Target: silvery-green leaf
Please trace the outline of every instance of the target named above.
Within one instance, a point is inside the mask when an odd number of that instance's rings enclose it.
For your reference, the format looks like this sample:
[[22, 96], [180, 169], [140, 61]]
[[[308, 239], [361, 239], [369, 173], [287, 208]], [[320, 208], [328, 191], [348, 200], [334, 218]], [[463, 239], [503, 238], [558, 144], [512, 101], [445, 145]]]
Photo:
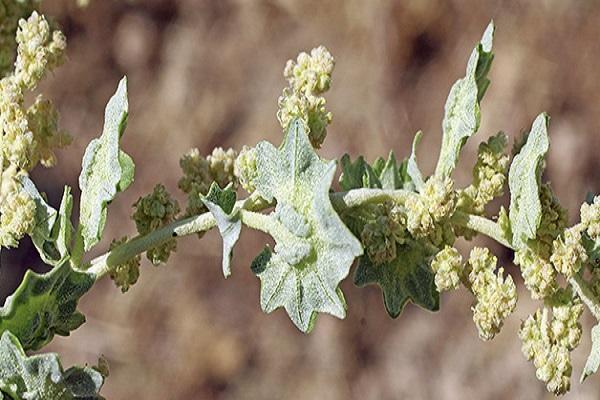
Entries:
[[580, 380], [582, 382], [589, 376], [595, 373], [598, 369], [600, 365], [600, 324], [593, 326], [591, 331], [592, 343], [592, 348], [589, 355], [582, 373]]
[[[382, 186], [377, 173], [364, 159], [361, 155], [353, 162], [350, 159], [350, 155], [346, 154], [341, 159], [342, 175], [340, 175], [339, 182], [343, 190], [349, 190], [366, 187], [367, 188], [381, 188]], [[381, 158], [381, 166], [383, 169], [384, 160]]]
[[223, 273], [226, 278], [231, 275], [231, 266], [232, 251], [239, 238], [241, 231], [241, 222], [239, 218], [239, 210], [234, 210], [236, 199], [236, 195], [231, 185], [222, 190], [217, 183], [213, 182], [206, 196], [202, 197], [203, 203], [215, 218], [220, 233], [223, 241], [223, 248], [222, 263]]
[[425, 248], [416, 242], [410, 245], [398, 246], [397, 251], [398, 256], [392, 261], [378, 265], [373, 264], [367, 255], [361, 256], [353, 279], [356, 285], [362, 287], [369, 284], [379, 284], [383, 293], [385, 309], [392, 318], [398, 317], [409, 300], [427, 310], [434, 311], [439, 310], [439, 294], [435, 287], [434, 279], [435, 275], [428, 264], [428, 254]]
[[101, 373], [91, 367], [73, 367], [64, 371], [57, 355], [52, 353], [40, 354], [28, 357], [25, 353], [18, 340], [12, 333], [5, 331], [0, 338], [0, 397], [3, 393], [15, 399], [48, 400], [87, 400], [102, 399], [99, 392], [104, 382], [104, 378]]
[[73, 197], [71, 193], [71, 189], [69, 186], [65, 186], [57, 220], [53, 229], [53, 234], [56, 238], [56, 247], [63, 260], [69, 256], [70, 247], [72, 238], [73, 228], [71, 220], [71, 217], [73, 205]]
[[106, 106], [103, 132], [100, 137], [92, 140], [86, 149], [83, 159], [81, 173], [79, 177], [79, 185], [81, 190], [80, 219], [80, 230], [83, 240], [85, 252], [100, 241], [106, 220], [107, 206], [113, 199], [118, 191], [123, 189], [131, 182], [133, 173], [131, 157], [123, 155], [119, 148], [119, 141], [126, 127], [128, 112], [127, 85], [126, 77], [120, 81], [116, 92]]
[[420, 192], [424, 184], [424, 182], [422, 174], [417, 164], [416, 153], [416, 149], [422, 137], [422, 132], [418, 131], [415, 135], [412, 146], [411, 154], [408, 160], [407, 167], [407, 172], [414, 184], [416, 189]]
[[466, 140], [478, 130], [480, 122], [480, 102], [490, 83], [487, 77], [493, 58], [492, 45], [494, 30], [494, 25], [492, 21], [486, 29], [480, 42], [473, 51], [468, 62], [465, 77], [458, 80], [452, 87], [445, 105], [445, 112], [442, 124], [443, 131], [442, 146], [435, 174], [441, 177], [449, 177], [457, 164], [460, 152]]
[[56, 238], [51, 234], [57, 218], [57, 211], [47, 204], [46, 200], [39, 192], [28, 176], [22, 176], [20, 180], [24, 190], [34, 201], [36, 205], [35, 222], [35, 226], [30, 235], [33, 243], [43, 261], [51, 265], [55, 265], [61, 262], [62, 257], [54, 243]]
[[85, 317], [76, 310], [78, 301], [92, 286], [96, 277], [89, 273], [77, 271], [71, 268], [69, 262], [65, 261], [62, 265], [55, 267], [49, 273], [41, 274], [28, 270], [19, 286], [13, 294], [7, 298], [4, 304], [0, 309], [0, 332], [9, 331], [17, 336], [24, 348], [28, 350], [37, 350], [49, 342], [56, 335], [68, 336], [71, 331], [77, 328], [85, 321]]
[[402, 180], [399, 173], [399, 168], [393, 151], [390, 151], [388, 158], [383, 164], [380, 171], [377, 173], [382, 189], [391, 190], [398, 189], [402, 187]]
[[509, 188], [511, 197], [510, 201], [509, 218], [513, 236], [512, 243], [517, 248], [523, 247], [529, 239], [535, 239], [541, 219], [542, 211], [539, 194], [541, 170], [544, 157], [548, 150], [549, 142], [547, 134], [548, 118], [547, 114], [542, 113], [534, 121], [526, 143], [514, 158], [509, 171]]
[[[268, 313], [280, 307], [284, 307], [295, 325], [303, 332], [311, 331], [317, 312], [329, 313], [339, 318], [345, 317], [345, 300], [337, 285], [348, 275], [353, 259], [363, 253], [360, 242], [354, 237], [335, 212], [329, 200], [329, 191], [335, 171], [335, 162], [321, 160], [310, 144], [302, 122], [297, 120], [290, 124], [283, 143], [279, 149], [267, 142], [261, 142], [256, 146], [258, 175], [255, 181], [257, 193], [270, 202], [274, 199], [288, 211], [276, 213], [271, 216], [277, 220], [273, 222], [288, 233], [275, 237], [276, 245], [273, 253], [269, 250], [264, 251], [252, 265], [261, 282], [261, 308]], [[293, 226], [299, 219], [303, 226], [297, 232]]]

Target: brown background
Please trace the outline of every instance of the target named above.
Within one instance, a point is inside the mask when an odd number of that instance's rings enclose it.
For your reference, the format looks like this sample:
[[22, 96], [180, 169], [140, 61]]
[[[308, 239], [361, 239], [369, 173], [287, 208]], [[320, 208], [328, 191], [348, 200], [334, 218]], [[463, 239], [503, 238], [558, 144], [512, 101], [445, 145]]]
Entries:
[[[496, 21], [495, 60], [491, 73], [492, 84], [482, 104], [482, 124], [478, 136], [467, 145], [456, 176], [459, 184], [467, 184], [478, 142], [502, 129], [515, 139], [542, 110], [551, 113], [551, 145], [547, 175], [574, 222], [586, 191], [600, 192], [598, 147], [600, 123], [600, 3], [595, 1], [405, 1], [363, 0], [331, 1], [169, 0], [123, 1], [95, 0], [87, 9], [77, 9], [71, 1], [46, 1], [45, 10], [56, 18], [69, 39], [68, 62], [46, 81], [42, 89], [54, 99], [62, 116], [61, 125], [74, 135], [75, 144], [61, 153], [58, 167], [35, 171], [36, 184], [58, 205], [64, 183], [76, 186], [82, 154], [87, 143], [101, 131], [103, 107], [123, 74], [129, 77], [131, 114], [123, 146], [137, 163], [136, 182], [111, 205], [106, 238], [97, 251], [105, 250], [111, 238], [136, 231], [129, 218], [132, 203], [161, 181], [183, 200], [176, 187], [179, 156], [194, 145], [207, 154], [215, 145], [239, 148], [265, 138], [278, 144], [281, 134], [275, 116], [277, 98], [284, 85], [282, 69], [286, 60], [321, 43], [327, 46], [337, 59], [332, 90], [326, 97], [335, 117], [321, 155], [335, 159], [347, 152], [372, 159], [391, 150], [406, 157], [414, 132], [421, 128], [425, 135], [418, 154], [424, 172], [432, 171], [438, 154], [443, 107], [450, 85], [463, 74], [469, 53], [491, 18]], [[109, 399], [532, 399], [550, 397], [535, 378], [533, 366], [522, 357], [517, 333], [520, 320], [537, 307], [522, 289], [520, 305], [500, 335], [491, 343], [481, 342], [471, 321], [470, 299], [465, 290], [442, 296], [442, 311], [433, 315], [409, 305], [397, 321], [387, 318], [378, 288], [357, 289], [348, 281], [342, 284], [350, 308], [345, 321], [321, 316], [312, 335], [299, 334], [282, 310], [268, 316], [259, 312], [259, 283], [247, 267], [266, 237], [244, 233], [236, 252], [231, 279], [223, 280], [220, 265], [220, 240], [214, 231], [200, 242], [194, 237], [179, 241], [179, 250], [167, 266], [155, 268], [144, 262], [140, 282], [124, 296], [107, 280], [96, 285], [80, 304], [89, 321], [69, 338], [56, 338], [48, 348], [61, 354], [65, 364], [91, 362], [103, 353], [111, 364], [111, 375], [102, 393]], [[2, 252], [1, 293], [10, 294], [24, 267], [41, 268], [26, 240], [18, 252]], [[598, 399], [600, 377], [593, 377], [583, 386], [576, 383], [568, 399]], [[574, 378], [578, 377], [589, 348], [590, 318], [586, 316], [584, 340], [574, 355]], [[494, 246], [495, 253], [509, 266], [511, 253]], [[472, 244], [463, 242], [461, 249], [465, 255]]]

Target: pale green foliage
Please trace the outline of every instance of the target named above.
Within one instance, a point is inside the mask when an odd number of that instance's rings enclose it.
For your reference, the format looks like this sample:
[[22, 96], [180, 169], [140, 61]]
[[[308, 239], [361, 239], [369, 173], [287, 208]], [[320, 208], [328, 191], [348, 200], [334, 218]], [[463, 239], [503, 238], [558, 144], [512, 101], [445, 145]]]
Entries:
[[495, 274], [497, 259], [485, 248], [474, 247], [469, 257], [469, 273], [468, 277], [475, 300], [472, 309], [474, 322], [478, 329], [480, 337], [485, 340], [491, 340], [501, 330], [505, 319], [515, 310], [517, 299], [516, 287], [510, 275], [503, 277], [504, 268], [499, 268]]
[[276, 116], [285, 132], [294, 120], [299, 119], [305, 124], [311, 144], [316, 148], [320, 148], [327, 134], [326, 129], [332, 119], [332, 114], [325, 109], [326, 102], [325, 98], [320, 96], [330, 88], [331, 76], [335, 65], [333, 57], [323, 45], [311, 50], [310, 54], [300, 53], [296, 61], [288, 60], [283, 74], [289, 85], [283, 92], [278, 101], [279, 110]]
[[222, 263], [223, 273], [226, 278], [231, 274], [231, 269], [230, 265], [231, 261], [233, 248], [237, 242], [241, 232], [242, 224], [239, 217], [239, 209], [235, 209], [236, 196], [231, 184], [223, 190], [215, 183], [213, 183], [207, 195], [202, 197], [202, 201], [215, 218], [218, 228], [223, 240], [223, 248]]
[[81, 173], [79, 177], [79, 184], [81, 191], [80, 214], [80, 221], [79, 230], [83, 238], [84, 250], [88, 250], [100, 241], [105, 225], [108, 205], [114, 198], [119, 191], [125, 190], [131, 180], [133, 164], [126, 162], [131, 159], [121, 155], [119, 144], [120, 138], [124, 132], [127, 122], [128, 110], [127, 87], [127, 81], [124, 77], [120, 82], [116, 92], [106, 106], [103, 134], [100, 137], [92, 140], [86, 149], [83, 159]]
[[540, 179], [542, 163], [549, 146], [547, 131], [548, 118], [546, 114], [540, 114], [534, 121], [526, 143], [513, 160], [509, 173], [509, 186], [511, 195], [510, 210], [509, 214], [513, 236], [513, 245], [517, 248], [521, 248], [526, 245], [527, 240], [535, 238], [542, 218], [542, 207], [539, 196], [540, 188]]
[[580, 380], [582, 383], [589, 376], [593, 374], [597, 371], [600, 366], [600, 324], [596, 324], [591, 330], [592, 348], [589, 355], [583, 370]]
[[[138, 199], [133, 206], [135, 210], [132, 217], [140, 234], [147, 234], [173, 221], [176, 217], [180, 210], [178, 202], [172, 198], [165, 187], [161, 184], [157, 184], [154, 188], [152, 193]], [[176, 250], [176, 239], [170, 239], [148, 250], [146, 254], [148, 259], [155, 265], [167, 262], [171, 252]]]
[[417, 164], [416, 149], [422, 137], [422, 132], [418, 131], [415, 135], [413, 141], [411, 154], [408, 160], [407, 167], [407, 172], [414, 184], [416, 189], [419, 191], [421, 191], [424, 185], [424, 180], [421, 172]]
[[550, 302], [552, 313], [552, 319], [550, 319], [550, 308], [544, 308], [529, 316], [522, 324], [519, 335], [522, 341], [522, 351], [528, 360], [532, 360], [536, 369], [536, 377], [545, 382], [549, 391], [558, 394], [565, 394], [570, 389], [570, 378], [572, 371], [570, 356], [570, 351], [577, 347], [581, 338], [581, 327], [578, 321], [583, 311], [583, 306], [577, 298], [572, 296], [570, 290], [561, 290], [554, 295]]
[[493, 21], [487, 28], [480, 42], [471, 54], [467, 65], [465, 78], [460, 79], [452, 86], [445, 105], [445, 112], [442, 124], [443, 132], [442, 145], [438, 162], [435, 173], [439, 177], [444, 178], [450, 176], [456, 165], [462, 148], [468, 138], [478, 130], [480, 122], [480, 108], [479, 104], [490, 83], [487, 77], [493, 59], [492, 46], [494, 31]]
[[[279, 307], [284, 307], [297, 327], [305, 332], [311, 331], [317, 312], [325, 312], [340, 318], [345, 316], [345, 301], [338, 287], [339, 282], [347, 276], [353, 259], [363, 253], [360, 243], [346, 228], [332, 207], [329, 198], [329, 188], [335, 172], [335, 162], [326, 162], [320, 159], [311, 147], [303, 123], [297, 120], [290, 125], [282, 145], [279, 149], [267, 142], [261, 142], [256, 147], [256, 161], [258, 174], [255, 180], [256, 192], [268, 201], [274, 200], [288, 209], [287, 213], [280, 213], [269, 217], [280, 222], [282, 233], [273, 235], [276, 242], [275, 252], [262, 256], [260, 262], [254, 262], [255, 270], [261, 281], [261, 306], [265, 312], [270, 312]], [[302, 221], [304, 229], [297, 231], [298, 221]]]
[[456, 289], [459, 287], [463, 273], [462, 257], [454, 247], [446, 246], [445, 248], [436, 254], [431, 263], [431, 267], [435, 275], [435, 282], [438, 292], [446, 291]]
[[100, 399], [99, 392], [104, 382], [104, 376], [98, 371], [90, 367], [73, 367], [64, 371], [56, 354], [49, 353], [28, 357], [23, 350], [17, 338], [6, 330], [0, 338], [0, 399], [4, 399], [3, 393], [11, 398], [19, 399], [86, 400]]

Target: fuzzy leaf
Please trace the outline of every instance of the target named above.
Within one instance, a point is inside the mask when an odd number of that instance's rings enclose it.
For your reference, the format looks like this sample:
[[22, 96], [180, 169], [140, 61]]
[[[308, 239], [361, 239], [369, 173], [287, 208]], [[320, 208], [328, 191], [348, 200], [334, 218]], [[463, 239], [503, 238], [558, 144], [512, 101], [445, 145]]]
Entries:
[[107, 207], [119, 190], [123, 190], [131, 183], [133, 174], [133, 162], [130, 157], [121, 152], [119, 148], [119, 141], [126, 127], [128, 112], [127, 85], [126, 77], [120, 81], [117, 91], [106, 105], [104, 126], [102, 135], [90, 142], [84, 154], [81, 173], [79, 177], [79, 185], [82, 192], [80, 208], [80, 229], [83, 239], [85, 252], [100, 241], [106, 220]]
[[99, 392], [104, 382], [104, 378], [101, 373], [90, 367], [72, 367], [65, 372], [57, 355], [52, 353], [35, 355], [30, 357], [26, 355], [17, 338], [9, 332], [5, 330], [0, 339], [0, 399], [3, 393], [15, 399], [56, 400], [68, 400], [83, 399], [87, 400], [100, 399]]
[[490, 82], [487, 76], [493, 59], [492, 46], [494, 30], [494, 25], [492, 21], [486, 29], [480, 42], [471, 54], [467, 65], [465, 77], [458, 80], [452, 87], [445, 105], [445, 114], [442, 124], [443, 134], [441, 151], [435, 173], [441, 177], [449, 177], [456, 166], [460, 152], [467, 139], [478, 130], [480, 122], [480, 102], [488, 87]]
[[46, 200], [39, 192], [30, 178], [23, 175], [20, 179], [23, 189], [34, 201], [36, 205], [35, 222], [35, 227], [30, 235], [33, 243], [43, 261], [49, 264], [54, 265], [60, 261], [61, 257], [58, 251], [53, 244], [55, 238], [52, 237], [52, 232], [57, 216], [57, 211], [47, 204]]
[[345, 301], [338, 287], [339, 282], [347, 276], [354, 258], [362, 254], [362, 248], [359, 242], [344, 225], [330, 203], [329, 191], [335, 171], [335, 161], [321, 161], [310, 144], [302, 122], [295, 120], [289, 127], [283, 143], [279, 149], [267, 142], [261, 142], [256, 146], [258, 175], [255, 181], [257, 193], [269, 201], [276, 198], [278, 207], [271, 217], [277, 219], [277, 225], [287, 233], [276, 237], [275, 253], [263, 252], [252, 265], [261, 281], [261, 307], [267, 313], [280, 307], [284, 307], [292, 320], [301, 331], [307, 332], [312, 329], [317, 312], [329, 313], [339, 318], [345, 317]]
[[[342, 173], [339, 179], [339, 183], [343, 190], [349, 190], [366, 187], [367, 188], [383, 188], [378, 175], [370, 165], [360, 156], [353, 162], [351, 162], [349, 154], [345, 154], [341, 159]], [[382, 166], [383, 167], [384, 160], [381, 158]]]
[[407, 167], [407, 172], [415, 186], [418, 191], [422, 191], [421, 190], [424, 185], [424, 182], [422, 174], [417, 164], [416, 153], [416, 149], [422, 137], [422, 132], [418, 131], [415, 135], [412, 146], [411, 154], [408, 160]]
[[400, 176], [397, 161], [393, 152], [394, 151], [390, 151], [388, 158], [383, 165], [380, 172], [378, 174], [379, 180], [381, 184], [381, 188], [387, 190], [394, 190], [402, 187], [402, 180]]
[[589, 355], [580, 378], [580, 382], [582, 382], [589, 376], [593, 374], [597, 371], [600, 366], [600, 324], [594, 326], [591, 330], [592, 344], [592, 348]]
[[73, 205], [73, 197], [71, 193], [71, 189], [69, 186], [65, 186], [57, 220], [53, 229], [53, 236], [56, 237], [56, 248], [61, 256], [61, 260], [65, 260], [69, 255], [69, 250], [70, 248], [73, 230], [73, 226], [71, 221], [71, 217]]
[[523, 247], [528, 239], [535, 239], [541, 219], [542, 210], [539, 195], [541, 171], [544, 157], [548, 150], [549, 144], [547, 133], [548, 117], [544, 112], [535, 119], [526, 143], [514, 158], [509, 171], [509, 186], [511, 198], [509, 212], [510, 224], [513, 234], [512, 243], [517, 249]]
[[6, 299], [4, 306], [0, 308], [0, 332], [9, 331], [16, 335], [23, 346], [27, 350], [37, 350], [49, 342], [55, 334], [66, 336], [73, 330], [77, 328], [85, 321], [85, 317], [80, 313], [76, 309], [79, 298], [89, 290], [94, 282], [94, 276], [88, 273], [76, 271], [71, 268], [68, 261], [57, 267], [45, 274], [38, 274], [28, 269], [21, 283], [14, 293]]
[[389, 315], [393, 318], [398, 317], [409, 300], [427, 310], [434, 311], [439, 310], [439, 294], [435, 287], [433, 272], [428, 264], [426, 250], [416, 243], [409, 246], [398, 246], [398, 255], [393, 261], [379, 265], [374, 265], [366, 255], [361, 257], [353, 279], [357, 286], [362, 287], [368, 284], [378, 284], [382, 289], [385, 307]]
[[239, 238], [242, 224], [239, 218], [239, 210], [234, 210], [236, 199], [236, 195], [232, 188], [232, 184], [221, 190], [217, 183], [213, 182], [206, 196], [202, 198], [204, 204], [214, 217], [223, 240], [223, 250], [222, 263], [223, 273], [226, 278], [231, 275], [231, 265], [232, 251]]

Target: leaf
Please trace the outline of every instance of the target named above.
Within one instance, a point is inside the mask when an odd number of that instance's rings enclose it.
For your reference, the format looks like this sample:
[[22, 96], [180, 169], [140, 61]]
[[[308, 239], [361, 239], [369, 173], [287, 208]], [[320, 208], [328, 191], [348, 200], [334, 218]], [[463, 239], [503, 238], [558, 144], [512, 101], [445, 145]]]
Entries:
[[100, 399], [99, 392], [104, 382], [104, 378], [101, 373], [90, 367], [72, 367], [65, 372], [57, 355], [52, 353], [41, 354], [28, 357], [25, 353], [18, 340], [14, 335], [7, 331], [2, 334], [0, 341], [0, 392], [0, 399], [4, 393], [16, 399], [55, 400], [68, 400], [83, 399], [87, 400]]
[[361, 257], [354, 277], [355, 284], [360, 287], [370, 284], [378, 284], [382, 289], [386, 311], [393, 318], [398, 317], [409, 300], [427, 310], [434, 311], [439, 310], [439, 294], [435, 287], [434, 278], [435, 276], [429, 265], [426, 251], [418, 242], [410, 245], [398, 245], [397, 251], [398, 255], [393, 261], [375, 266], [366, 255]]
[[[353, 162], [351, 162], [349, 154], [345, 154], [341, 159], [342, 171], [339, 180], [341, 188], [347, 191], [349, 190], [366, 187], [367, 188], [382, 188], [382, 185], [377, 174], [371, 166], [366, 162], [362, 156], [360, 156]], [[382, 163], [383, 165], [383, 159], [381, 159]]]
[[387, 190], [393, 190], [398, 189], [402, 187], [402, 181], [396, 159], [393, 151], [390, 151], [388, 158], [383, 165], [381, 169], [377, 174], [381, 184], [381, 188]]
[[596, 324], [591, 330], [592, 348], [589, 355], [580, 378], [580, 382], [582, 382], [589, 376], [595, 373], [598, 369], [600, 365], [600, 324]]
[[514, 158], [509, 171], [509, 187], [511, 198], [509, 212], [510, 224], [513, 234], [512, 243], [517, 249], [523, 247], [528, 239], [535, 239], [541, 219], [542, 208], [539, 195], [541, 170], [543, 163], [543, 159], [548, 150], [549, 144], [547, 133], [548, 121], [548, 114], [542, 113], [534, 121], [526, 143]]
[[106, 220], [107, 206], [113, 199], [118, 191], [123, 190], [133, 181], [133, 160], [119, 149], [119, 140], [125, 130], [128, 114], [127, 81], [124, 77], [120, 82], [116, 92], [109, 101], [106, 107], [103, 133], [100, 137], [92, 140], [87, 147], [83, 158], [82, 169], [79, 179], [79, 185], [82, 192], [80, 208], [80, 230], [86, 251], [100, 241]]
[[71, 189], [69, 186], [65, 186], [58, 214], [58, 218], [53, 229], [53, 237], [56, 237], [56, 248], [61, 256], [61, 260], [64, 260], [69, 257], [69, 251], [71, 243], [73, 230], [73, 226], [71, 221], [71, 217], [73, 205], [73, 197], [71, 193]]
[[317, 312], [329, 313], [339, 318], [345, 318], [345, 301], [338, 287], [339, 282], [347, 276], [354, 258], [362, 254], [360, 242], [353, 236], [333, 209], [329, 199], [329, 191], [335, 172], [335, 161], [325, 161], [320, 159], [310, 144], [302, 121], [297, 120], [290, 124], [283, 143], [279, 149], [267, 142], [261, 142], [256, 146], [258, 175], [255, 181], [257, 193], [268, 201], [277, 200], [278, 209], [270, 217], [282, 233], [275, 236], [275, 252], [270, 254], [263, 252], [252, 265], [261, 281], [261, 308], [268, 313], [280, 307], [284, 307], [292, 320], [301, 331], [308, 332], [312, 329]]
[[420, 142], [422, 136], [422, 132], [418, 131], [415, 135], [412, 146], [411, 154], [408, 160], [407, 167], [407, 172], [414, 184], [416, 189], [420, 192], [424, 184], [423, 177], [419, 168], [417, 164], [416, 153], [416, 148]]
[[239, 238], [242, 224], [239, 218], [239, 210], [234, 210], [236, 199], [236, 195], [232, 188], [231, 184], [224, 189], [220, 188], [217, 183], [213, 182], [206, 196], [201, 198], [204, 204], [214, 217], [223, 240], [223, 250], [222, 263], [223, 273], [226, 278], [231, 275], [231, 266], [232, 250]]
[[76, 271], [70, 267], [69, 262], [65, 261], [61, 266], [56, 267], [46, 274], [38, 274], [28, 269], [21, 283], [14, 293], [6, 299], [4, 306], [0, 308], [0, 332], [9, 331], [16, 335], [26, 350], [37, 350], [52, 340], [55, 334], [66, 336], [73, 330], [77, 328], [85, 321], [85, 317], [76, 310], [78, 299], [92, 287], [95, 277], [90, 273]]
[[445, 113], [442, 124], [443, 132], [442, 145], [438, 162], [435, 173], [438, 177], [449, 177], [457, 164], [460, 152], [467, 139], [478, 130], [480, 122], [480, 102], [490, 83], [487, 77], [493, 59], [492, 46], [494, 30], [493, 20], [486, 29], [480, 42], [471, 54], [467, 65], [465, 77], [458, 80], [451, 89], [445, 105]]

